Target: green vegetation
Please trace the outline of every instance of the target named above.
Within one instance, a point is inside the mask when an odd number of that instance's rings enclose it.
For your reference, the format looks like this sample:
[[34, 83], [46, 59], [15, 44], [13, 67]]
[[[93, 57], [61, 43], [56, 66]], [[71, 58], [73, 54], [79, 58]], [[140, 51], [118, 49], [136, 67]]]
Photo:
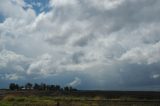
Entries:
[[16, 105], [21, 104], [34, 104], [38, 105], [39, 104], [52, 105], [56, 104], [56, 101], [52, 99], [54, 98], [48, 97], [41, 97], [31, 96], [27, 97], [23, 96], [17, 96], [7, 95], [9, 96], [5, 96], [0, 102], [0, 106], [13, 106], [13, 104], [18, 104]]
[[0, 106], [160, 106], [160, 101], [159, 96], [160, 98], [160, 92], [156, 92], [130, 91], [132, 92], [126, 91], [92, 91], [78, 90], [71, 87], [63, 87], [63, 88], [58, 85], [48, 85], [44, 83], [39, 84], [35, 83], [35, 84], [28, 83], [24, 85], [19, 85], [15, 83], [11, 83], [9, 86], [9, 89], [5, 89], [0, 91]]
[[58, 97], [52, 97], [44, 96], [40, 97], [36, 96], [27, 96], [29, 97], [23, 96], [19, 96], [7, 95], [9, 96], [5, 96], [0, 102], [0, 106], [19, 106], [23, 105], [22, 106], [26, 104], [28, 106], [32, 106], [32, 105], [36, 106], [40, 106], [38, 105], [43, 106], [41, 105], [48, 106], [57, 106], [58, 103], [62, 105], [69, 106], [73, 105], [76, 106], [89, 106], [90, 103], [87, 101], [86, 100], [88, 99], [81, 97], [81, 98], [69, 96], [69, 97], [64, 96]]
[[114, 100], [106, 100], [103, 98], [98, 96], [91, 98], [83, 97], [65, 96], [50, 97], [48, 96], [19, 96], [7, 95], [1, 100], [0, 101], [0, 106], [104, 106], [108, 105], [115, 106], [124, 106], [122, 105], [129, 106], [133, 105], [136, 106], [158, 106], [160, 105], [159, 102], [147, 102], [141, 101], [143, 102], [139, 102], [131, 101], [133, 102], [123, 101], [118, 101], [118, 102]]
[[78, 90], [70, 86], [61, 87], [60, 85], [56, 85], [52, 84], [50, 85], [44, 83], [38, 84], [37, 83], [33, 84], [28, 82], [29, 83], [24, 84], [26, 85], [21, 85], [14, 83], [10, 83], [9, 88], [9, 89], [13, 91], [16, 90], [20, 90], [18, 91], [23, 90], [33, 90], [48, 91], [64, 91], [67, 92], [65, 91], [69, 92], [73, 91], [77, 91]]

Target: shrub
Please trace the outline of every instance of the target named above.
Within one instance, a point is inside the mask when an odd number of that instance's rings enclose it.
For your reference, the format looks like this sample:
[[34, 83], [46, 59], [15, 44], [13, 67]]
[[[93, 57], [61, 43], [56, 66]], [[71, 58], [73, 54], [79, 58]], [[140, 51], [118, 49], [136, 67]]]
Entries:
[[25, 100], [25, 98], [24, 97], [20, 97], [15, 100], [19, 102], [24, 102]]
[[6, 96], [2, 99], [5, 101], [10, 101], [8, 102], [13, 101], [15, 100], [15, 97], [11, 95], [7, 95], [9, 96]]

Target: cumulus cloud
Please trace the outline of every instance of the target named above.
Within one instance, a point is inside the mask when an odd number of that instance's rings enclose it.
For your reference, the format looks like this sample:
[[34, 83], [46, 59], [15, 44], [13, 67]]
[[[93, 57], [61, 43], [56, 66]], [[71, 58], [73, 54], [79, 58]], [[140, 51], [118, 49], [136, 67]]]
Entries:
[[25, 70], [26, 70], [28, 66], [30, 61], [31, 61], [31, 59], [19, 54], [14, 53], [16, 52], [6, 50], [2, 50], [1, 52], [0, 50], [0, 76], [1, 76], [0, 80], [6, 81], [10, 80], [9, 81], [22, 79], [24, 78], [26, 74]]
[[0, 64], [1, 68], [6, 67], [7, 67], [7, 65], [11, 63], [11, 64], [14, 63], [12, 64], [17, 63], [19, 63], [23, 61], [25, 62], [26, 61], [30, 59], [28, 59], [24, 56], [23, 55], [19, 55], [11, 51], [3, 50], [0, 52]]
[[11, 17], [15, 19], [17, 19], [22, 18], [20, 19], [25, 18], [25, 20], [30, 20], [32, 16], [33, 18], [34, 16], [34, 11], [31, 10], [33, 9], [29, 9], [25, 11], [25, 10], [22, 8], [26, 6], [25, 2], [22, 0], [1, 0], [0, 5], [0, 13], [4, 15], [6, 17]]
[[128, 62], [140, 64], [151, 64], [159, 62], [160, 60], [159, 54], [160, 50], [160, 44], [159, 44], [160, 42], [157, 43], [152, 45], [151, 45], [143, 47], [137, 47], [127, 51], [127, 53], [124, 53], [120, 59], [121, 60], [127, 60]]
[[57, 74], [58, 66], [57, 67], [58, 63], [57, 65], [55, 61], [54, 63], [54, 60], [51, 55], [47, 54], [45, 54], [39, 57], [36, 58], [38, 59], [36, 59], [31, 63], [30, 64], [30, 65], [27, 71], [27, 74], [32, 75], [30, 74], [41, 75], [39, 76], [43, 75], [45, 77], [49, 77], [47, 76]]
[[[143, 89], [146, 85], [150, 90], [153, 86], [157, 87], [160, 83], [158, 81], [160, 72], [159, 71], [160, 58], [159, 54], [160, 50], [159, 21], [160, 17], [159, 13], [160, 9], [159, 8], [160, 2], [157, 0], [147, 1], [149, 0], [100, 0], [102, 1], [94, 0], [50, 0], [47, 6], [52, 10], [46, 11], [43, 10], [37, 14], [37, 10], [33, 6], [38, 4], [26, 2], [22, 0], [2, 0], [0, 3], [0, 13], [5, 17], [4, 21], [0, 23], [0, 59], [1, 75], [4, 79], [11, 75], [13, 79], [24, 78], [25, 80], [30, 79], [44, 79], [49, 82], [49, 80], [58, 80], [65, 85], [68, 84], [62, 79], [75, 79], [69, 84], [76, 86], [80, 86], [81, 88], [92, 89], [125, 89], [134, 88]], [[11, 68], [15, 71], [10, 71]], [[41, 2], [39, 5], [43, 6]]]

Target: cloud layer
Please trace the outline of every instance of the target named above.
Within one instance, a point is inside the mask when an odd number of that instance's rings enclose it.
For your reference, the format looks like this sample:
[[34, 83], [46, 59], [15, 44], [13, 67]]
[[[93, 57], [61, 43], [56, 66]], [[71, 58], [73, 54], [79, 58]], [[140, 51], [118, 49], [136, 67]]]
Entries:
[[[154, 0], [150, 1], [146, 0], [100, 0], [102, 1], [94, 0], [51, 0], [43, 6], [43, 2], [32, 3], [21, 0], [0, 0], [0, 18], [2, 15], [5, 19], [0, 21], [0, 81], [3, 87], [7, 81], [8, 82], [18, 81], [20, 79], [25, 82], [30, 81], [36, 82], [45, 81], [48, 83], [59, 83], [63, 85], [70, 85], [84, 89], [112, 89], [145, 90], [158, 90], [160, 83], [160, 37], [159, 33], [160, 21], [159, 9], [160, 1], [158, 0]], [[38, 10], [33, 6], [39, 6]]]

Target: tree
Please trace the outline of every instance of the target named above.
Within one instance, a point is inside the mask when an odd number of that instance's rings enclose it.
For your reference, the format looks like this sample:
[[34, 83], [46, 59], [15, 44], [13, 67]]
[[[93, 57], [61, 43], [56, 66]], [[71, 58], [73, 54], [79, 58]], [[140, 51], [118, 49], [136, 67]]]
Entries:
[[61, 89], [60, 85], [56, 85], [55, 88], [56, 91], [60, 91], [60, 87]]
[[66, 86], [65, 88], [64, 86], [64, 91], [69, 92], [76, 91], [78, 90], [74, 88], [70, 86], [71, 87]]
[[15, 83], [10, 83], [9, 88], [11, 90], [15, 90]]
[[17, 90], [21, 89], [20, 88], [18, 84], [15, 84], [15, 89]]
[[33, 89], [38, 90], [40, 90], [40, 85], [36, 83], [35, 82]]
[[67, 85], [65, 88], [64, 86], [64, 91], [68, 91], [67, 92], [69, 91], [69, 87]]
[[32, 88], [32, 84], [31, 83], [27, 83], [25, 86], [25, 89], [31, 89]]
[[45, 83], [41, 83], [41, 90], [46, 90], [46, 84]]
[[31, 90], [33, 88], [35, 90], [44, 90], [42, 91], [46, 90], [57, 91], [61, 92], [64, 91], [68, 92], [77, 91], [77, 89], [67, 86], [63, 88], [62, 89], [60, 85], [50, 85], [43, 83], [39, 84], [35, 83], [33, 87], [32, 83], [29, 83], [29, 82], [24, 85], [26, 86], [21, 85], [21, 86], [15, 83], [10, 83], [9, 88], [11, 90], [22, 90], [24, 88], [27, 90]]
[[9, 88], [11, 90], [19, 90], [20, 89], [19, 85], [14, 83], [10, 83]]

